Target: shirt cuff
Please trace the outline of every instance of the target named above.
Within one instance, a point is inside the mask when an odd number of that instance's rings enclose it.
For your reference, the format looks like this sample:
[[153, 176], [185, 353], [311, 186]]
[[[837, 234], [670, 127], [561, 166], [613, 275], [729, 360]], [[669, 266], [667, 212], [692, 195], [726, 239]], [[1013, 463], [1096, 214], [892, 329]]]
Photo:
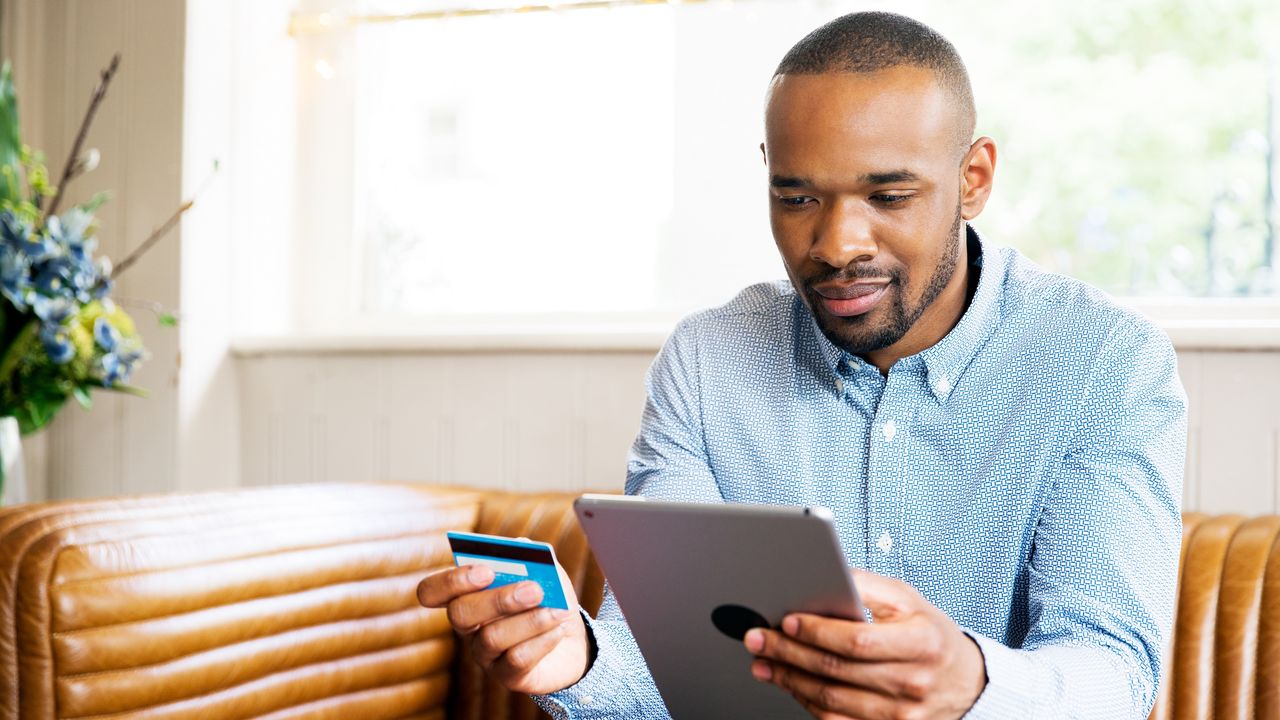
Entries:
[[986, 686], [975, 703], [964, 717], [967, 720], [1002, 720], [1025, 717], [1035, 704], [1037, 686], [1035, 660], [1025, 652], [1010, 648], [999, 642], [964, 629], [965, 634], [977, 644], [984, 658], [987, 681]]
[[626, 667], [618, 665], [619, 653], [615, 651], [613, 639], [608, 631], [602, 631], [587, 612], [581, 611], [589, 637], [593, 642], [595, 650], [593, 663], [585, 675], [574, 685], [554, 693], [532, 697], [536, 704], [546, 713], [557, 720], [593, 720], [617, 717], [618, 709], [626, 704], [628, 698], [620, 697], [618, 691], [629, 688], [632, 683]]

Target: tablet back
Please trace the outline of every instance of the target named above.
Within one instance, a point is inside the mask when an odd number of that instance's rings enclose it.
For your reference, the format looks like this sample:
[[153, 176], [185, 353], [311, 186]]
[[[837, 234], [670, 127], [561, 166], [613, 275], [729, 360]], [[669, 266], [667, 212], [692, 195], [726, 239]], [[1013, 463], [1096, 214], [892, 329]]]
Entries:
[[764, 623], [776, 628], [786, 613], [796, 611], [862, 619], [861, 606], [841, 554], [829, 512], [822, 508], [671, 503], [591, 495], [576, 500], [575, 509], [591, 546], [674, 720], [716, 717], [787, 719], [810, 717], [785, 691], [755, 680], [750, 673], [751, 659], [740, 639], [747, 629]]

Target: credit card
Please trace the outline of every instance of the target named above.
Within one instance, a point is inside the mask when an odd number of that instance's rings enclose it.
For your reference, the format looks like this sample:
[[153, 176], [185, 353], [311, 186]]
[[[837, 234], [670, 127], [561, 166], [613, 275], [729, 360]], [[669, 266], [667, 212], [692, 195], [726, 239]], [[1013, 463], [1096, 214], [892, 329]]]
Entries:
[[540, 607], [568, 610], [567, 594], [573, 591], [564, 587], [558, 572], [553, 547], [547, 543], [474, 533], [450, 531], [446, 535], [457, 566], [478, 564], [487, 566], [493, 570], [495, 578], [489, 587], [494, 588], [525, 581], [534, 581], [544, 590]]

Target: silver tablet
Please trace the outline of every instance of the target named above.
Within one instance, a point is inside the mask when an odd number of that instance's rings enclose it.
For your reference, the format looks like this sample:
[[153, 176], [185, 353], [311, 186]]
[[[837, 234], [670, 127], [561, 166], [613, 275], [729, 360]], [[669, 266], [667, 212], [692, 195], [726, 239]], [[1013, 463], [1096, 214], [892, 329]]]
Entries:
[[621, 496], [585, 495], [575, 501], [575, 511], [672, 717], [677, 720], [717, 717], [786, 719], [811, 717], [788, 694], [774, 686], [756, 681], [750, 673], [751, 657], [740, 640], [749, 628], [767, 625], [776, 628], [787, 613], [799, 611], [862, 620], [863, 610], [839, 547], [830, 512], [824, 508], [729, 504], [716, 505], [661, 502]]

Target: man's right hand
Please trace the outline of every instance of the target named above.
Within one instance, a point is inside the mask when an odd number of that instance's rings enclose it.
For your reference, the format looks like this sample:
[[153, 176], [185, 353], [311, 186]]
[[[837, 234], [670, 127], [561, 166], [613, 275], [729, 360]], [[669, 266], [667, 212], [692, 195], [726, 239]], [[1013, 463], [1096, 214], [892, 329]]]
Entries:
[[444, 608], [455, 631], [470, 645], [473, 657], [488, 675], [510, 690], [530, 694], [545, 694], [561, 690], [578, 682], [587, 671], [590, 651], [585, 625], [572, 594], [568, 599], [571, 606], [568, 610], [541, 608], [542, 590], [536, 583], [528, 581], [486, 590], [494, 578], [493, 570], [481, 564], [440, 570], [419, 583], [417, 594], [421, 605], [430, 608]]

